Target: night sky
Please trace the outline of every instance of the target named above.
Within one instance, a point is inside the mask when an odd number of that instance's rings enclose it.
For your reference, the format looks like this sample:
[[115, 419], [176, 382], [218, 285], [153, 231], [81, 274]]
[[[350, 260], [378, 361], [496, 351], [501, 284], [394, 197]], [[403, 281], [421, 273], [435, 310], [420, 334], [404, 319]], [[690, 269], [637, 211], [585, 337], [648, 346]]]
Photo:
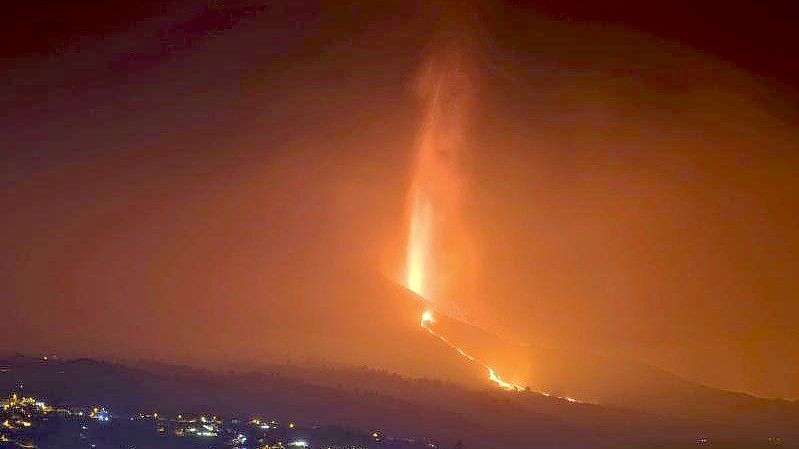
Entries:
[[[0, 293], [3, 303], [0, 351], [198, 363], [316, 357], [363, 363], [347, 327], [358, 328], [348, 305], [352, 296], [369, 295], [369, 305], [392, 300], [391, 286], [402, 251], [404, 204], [420, 110], [412, 85], [450, 4], [428, 2], [51, 2], [1, 6], [0, 135], [4, 160], [0, 176]], [[724, 2], [539, 1], [531, 3], [478, 2], [469, 8], [476, 49], [475, 105], [467, 136], [465, 223], [473, 237], [479, 261], [468, 293], [457, 300], [483, 327], [506, 338], [639, 359], [708, 385], [768, 396], [799, 398], [799, 207], [799, 60], [795, 46], [797, 9], [788, 2], [755, 2], [741, 7]]]

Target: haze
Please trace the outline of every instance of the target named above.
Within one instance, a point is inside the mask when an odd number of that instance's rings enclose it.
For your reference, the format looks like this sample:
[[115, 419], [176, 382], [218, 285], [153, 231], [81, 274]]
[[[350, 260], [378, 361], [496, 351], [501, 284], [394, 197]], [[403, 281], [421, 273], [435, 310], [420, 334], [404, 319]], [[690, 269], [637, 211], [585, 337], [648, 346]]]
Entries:
[[[366, 295], [373, 306], [392, 299], [369, 296], [400, 279], [405, 247], [406, 202], [423, 108], [413, 90], [421, 67], [435, 47], [443, 7], [406, 2], [328, 6], [279, 2], [266, 8], [244, 3], [216, 8], [175, 3], [131, 12], [129, 21], [95, 28], [75, 39], [54, 32], [3, 60], [1, 133], [5, 158], [0, 195], [0, 282], [3, 304], [0, 350], [131, 359], [177, 360], [201, 365], [298, 359], [364, 364], [363, 348], [352, 345], [359, 323], [378, 311], [348, 308], [353, 296]], [[513, 4], [475, 5], [474, 99], [463, 138], [462, 218], [474, 247], [475, 267], [459, 279], [455, 304], [471, 322], [510, 340], [637, 359], [707, 385], [765, 396], [799, 397], [799, 342], [796, 255], [799, 251], [796, 173], [799, 166], [796, 85], [790, 77], [756, 72], [744, 53], [740, 59], [703, 50], [701, 40], [692, 44], [633, 27], [590, 20], [559, 20]]]

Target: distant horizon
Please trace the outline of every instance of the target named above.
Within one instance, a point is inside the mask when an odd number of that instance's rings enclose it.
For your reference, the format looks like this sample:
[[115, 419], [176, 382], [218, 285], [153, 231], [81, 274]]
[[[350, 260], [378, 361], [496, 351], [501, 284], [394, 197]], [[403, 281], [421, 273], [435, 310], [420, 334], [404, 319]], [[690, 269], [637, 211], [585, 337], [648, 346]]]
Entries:
[[[384, 373], [410, 380], [418, 380], [436, 382], [441, 382], [477, 391], [493, 389], [489, 383], [484, 383], [481, 387], [474, 383], [464, 383], [453, 379], [430, 377], [417, 377], [405, 375], [377, 366], [345, 364], [339, 362], [308, 357], [295, 359], [291, 358], [280, 360], [264, 360], [260, 361], [246, 360], [219, 362], [215, 365], [203, 364], [203, 362], [193, 363], [189, 361], [171, 361], [145, 358], [129, 359], [108, 357], [82, 356], [73, 356], [63, 357], [54, 353], [35, 355], [23, 353], [0, 353], [0, 362], [7, 359], [19, 357], [33, 361], [56, 362], [68, 363], [86, 361], [119, 365], [135, 368], [137, 364], [162, 365], [166, 367], [183, 368], [221, 374], [236, 374], [259, 373], [259, 370], [272, 368], [289, 367], [328, 369], [359, 370], [364, 369], [378, 373]], [[742, 391], [726, 390], [696, 383], [701, 386], [760, 399], [790, 402], [791, 403], [799, 402], [799, 398], [763, 397]], [[669, 374], [686, 381], [691, 381], [661, 368], [652, 366], [653, 368], [660, 369]], [[49, 356], [49, 360], [42, 359]]]

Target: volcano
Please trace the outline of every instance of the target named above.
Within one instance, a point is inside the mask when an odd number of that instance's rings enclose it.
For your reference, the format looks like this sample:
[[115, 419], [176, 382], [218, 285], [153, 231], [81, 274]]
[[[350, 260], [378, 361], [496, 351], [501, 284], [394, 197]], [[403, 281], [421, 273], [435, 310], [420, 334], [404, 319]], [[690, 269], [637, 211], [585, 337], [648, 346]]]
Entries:
[[[556, 348], [537, 345], [519, 345], [511, 343], [490, 332], [447, 315], [419, 296], [389, 280], [365, 271], [353, 271], [328, 277], [330, 284], [316, 286], [319, 290], [338, 298], [336, 307], [344, 307], [351, 316], [344, 325], [324, 320], [324, 314], [316, 315], [313, 323], [307, 322], [318, 342], [335, 339], [338, 345], [307, 345], [296, 350], [314, 357], [324, 357], [359, 367], [363, 365], [408, 377], [437, 379], [454, 383], [473, 391], [483, 391], [526, 404], [531, 402], [545, 408], [554, 407], [566, 416], [572, 413], [578, 416], [588, 407], [608, 408], [612, 410], [625, 410], [633, 415], [658, 416], [671, 422], [691, 423], [691, 429], [703, 429], [723, 435], [733, 434], [755, 438], [792, 435], [799, 436], [799, 405], [791, 401], [768, 399], [708, 387], [683, 379], [664, 370], [629, 359], [605, 357], [581, 348]], [[435, 316], [435, 330], [469, 354], [491, 366], [504, 378], [523, 387], [522, 391], [503, 391], [488, 379], [484, 367], [467, 359], [420, 327], [419, 321], [423, 313], [432, 310]], [[574, 398], [583, 403], [573, 403], [563, 398]]]
[[[552, 348], [514, 345], [482, 329], [449, 316], [407, 289], [368, 270], [357, 270], [338, 267], [282, 278], [282, 291], [292, 293], [275, 297], [273, 303], [290, 303], [297, 313], [283, 315], [281, 331], [295, 336], [283, 348], [292, 359], [279, 367], [272, 362], [240, 364], [233, 375], [228, 364], [224, 375], [209, 375], [133, 362], [135, 370], [87, 361], [45, 365], [34, 359], [27, 369], [15, 360], [4, 364], [12, 368], [1, 380], [11, 389], [18, 378], [28, 387], [55, 397], [91, 398], [96, 401], [129, 404], [130, 408], [155, 406], [154, 400], [165, 400], [175, 409], [217, 407], [221, 403], [235, 413], [261, 411], [317, 422], [334, 422], [366, 428], [376, 425], [399, 434], [415, 434], [453, 443], [461, 438], [467, 447], [565, 447], [634, 447], [648, 442], [650, 447], [691, 447], [699, 434], [714, 441], [763, 442], [774, 435], [787, 440], [798, 437], [799, 405], [793, 402], [763, 399], [701, 386], [634, 361], [604, 358], [577, 348]], [[199, 339], [192, 345], [212, 354], [227, 350], [231, 339], [250, 346], [253, 353], [270, 342], [259, 338], [258, 316], [250, 313], [233, 326], [229, 320], [208, 321], [204, 316], [193, 323], [205, 334], [226, 336], [222, 339]], [[529, 386], [529, 390], [505, 391], [489, 380], [483, 367], [471, 362], [419, 326], [420, 316], [431, 309], [436, 316], [435, 330], [518, 385]], [[303, 307], [308, 303], [320, 304], [323, 297], [336, 311]], [[163, 338], [179, 339], [181, 333], [165, 329]], [[554, 396], [573, 396], [585, 403], [573, 403]], [[143, 322], [143, 333], [154, 330]]]

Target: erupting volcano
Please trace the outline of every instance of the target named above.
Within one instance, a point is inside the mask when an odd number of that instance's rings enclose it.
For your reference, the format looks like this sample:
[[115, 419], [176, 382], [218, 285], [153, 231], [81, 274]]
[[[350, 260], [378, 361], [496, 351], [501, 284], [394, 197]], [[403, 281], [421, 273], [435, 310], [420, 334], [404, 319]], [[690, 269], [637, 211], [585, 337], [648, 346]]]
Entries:
[[431, 58], [422, 71], [417, 88], [425, 106], [424, 119], [418, 138], [414, 175], [408, 196], [409, 210], [408, 236], [406, 252], [406, 286], [419, 295], [441, 306], [457, 295], [455, 283], [462, 280], [472, 268], [471, 246], [461, 220], [462, 193], [464, 189], [461, 172], [461, 164], [463, 155], [465, 119], [471, 102], [471, 81], [465, 53], [449, 48]]
[[[465, 124], [472, 101], [472, 78], [467, 53], [456, 47], [448, 46], [430, 58], [423, 70], [417, 87], [425, 107], [424, 120], [419, 134], [414, 174], [408, 196], [409, 210], [405, 286], [416, 294], [429, 301], [438, 309], [462, 318], [462, 310], [455, 302], [466, 279], [470, 279], [474, 268], [471, 245], [461, 217], [462, 198], [464, 186], [461, 168], [465, 138]], [[519, 391], [523, 388], [501, 378], [492, 368], [432, 329], [435, 320], [431, 311], [425, 311], [421, 318], [420, 327], [453, 349], [470, 362], [478, 364], [485, 368], [489, 379], [502, 389]]]

